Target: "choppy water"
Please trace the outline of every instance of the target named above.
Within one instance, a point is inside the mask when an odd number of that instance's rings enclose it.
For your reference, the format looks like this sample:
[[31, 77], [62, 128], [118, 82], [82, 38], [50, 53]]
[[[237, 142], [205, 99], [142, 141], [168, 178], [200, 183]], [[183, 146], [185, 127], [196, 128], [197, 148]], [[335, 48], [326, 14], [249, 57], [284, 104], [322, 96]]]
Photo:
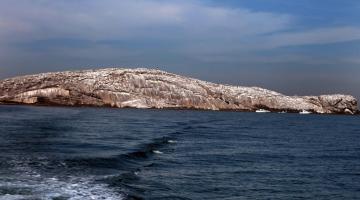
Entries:
[[186, 111], [119, 109], [32, 107], [17, 106], [0, 106], [0, 199], [50, 199], [54, 200], [107, 199], [286, 199], [360, 199], [360, 116], [331, 116], [286, 114]]

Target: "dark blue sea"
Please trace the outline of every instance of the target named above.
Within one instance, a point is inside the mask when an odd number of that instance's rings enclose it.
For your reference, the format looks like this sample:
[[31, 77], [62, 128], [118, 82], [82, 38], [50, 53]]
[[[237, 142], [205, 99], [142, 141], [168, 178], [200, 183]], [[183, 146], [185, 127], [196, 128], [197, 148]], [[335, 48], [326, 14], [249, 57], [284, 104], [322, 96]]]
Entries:
[[157, 110], [89, 108], [34, 107], [20, 106], [0, 106], [0, 200], [83, 200], [144, 199], [165, 200], [212, 199], [227, 200], [250, 199], [360, 199], [360, 116], [315, 115], [196, 111], [174, 110]]

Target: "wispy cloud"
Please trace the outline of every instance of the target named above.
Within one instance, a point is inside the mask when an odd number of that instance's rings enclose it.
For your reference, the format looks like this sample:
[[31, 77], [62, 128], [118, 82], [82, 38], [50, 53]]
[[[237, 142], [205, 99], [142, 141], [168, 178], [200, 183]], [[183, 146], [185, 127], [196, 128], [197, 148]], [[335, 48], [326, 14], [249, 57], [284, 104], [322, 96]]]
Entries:
[[290, 22], [290, 16], [282, 14], [278, 14], [262, 12], [256, 12], [239, 8], [233, 9], [209, 6], [195, 1], [178, 2], [148, 1], [141, 0], [137, 1], [130, 0], [78, 1], [61, 1], [53, 2], [36, 0], [32, 1], [22, 0], [18, 1], [2, 0], [0, 8], [0, 23], [2, 39], [16, 35], [18, 39], [42, 39], [62, 37], [78, 37], [97, 40], [106, 39], [114, 39], [134, 37], [161, 38], [170, 38], [172, 39], [181, 37], [193, 39], [206, 38], [224, 38], [245, 36], [251, 34], [262, 34], [285, 29]]
[[131, 0], [77, 1], [51, 1], [36, 0], [32, 1], [26, 0], [13, 1], [9, 0], [2, 0], [0, 8], [0, 42], [4, 43], [55, 40], [60, 38], [86, 40], [90, 42], [125, 40], [158, 40], [159, 42], [178, 41], [180, 51], [186, 51], [190, 53], [199, 52], [227, 53], [235, 51], [264, 49], [298, 45], [322, 44], [349, 41], [360, 39], [360, 27], [353, 26], [319, 28], [297, 31], [291, 31], [296, 25], [296, 17], [286, 14], [254, 11], [242, 8], [216, 7], [205, 4], [198, 1], [173, 1], [143, 0], [135, 1]]
[[360, 27], [352, 27], [346, 26], [348, 27], [340, 27], [320, 28], [303, 31], [281, 33], [272, 35], [263, 39], [267, 42], [264, 44], [270, 47], [279, 47], [286, 46], [305, 45], [324, 44], [353, 41], [356, 40], [360, 40]]

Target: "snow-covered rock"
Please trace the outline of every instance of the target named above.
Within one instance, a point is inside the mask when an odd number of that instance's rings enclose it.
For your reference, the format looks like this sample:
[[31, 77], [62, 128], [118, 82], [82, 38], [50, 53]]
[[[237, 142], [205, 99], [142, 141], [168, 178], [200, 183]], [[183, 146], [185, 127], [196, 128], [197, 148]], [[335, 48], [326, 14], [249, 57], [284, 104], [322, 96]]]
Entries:
[[256, 87], [244, 87], [225, 85], [212, 83], [152, 69], [132, 69], [111, 68], [107, 69], [47, 73], [17, 77], [0, 81], [0, 103], [40, 104], [53, 105], [82, 106], [100, 106], [146, 108], [169, 108], [192, 109], [225, 110], [254, 111], [261, 108], [274, 111], [298, 112], [302, 110], [307, 110], [316, 113], [341, 113], [348, 114], [357, 112], [357, 101], [353, 96], [337, 94], [333, 95], [309, 96], [288, 96], [272, 91]]

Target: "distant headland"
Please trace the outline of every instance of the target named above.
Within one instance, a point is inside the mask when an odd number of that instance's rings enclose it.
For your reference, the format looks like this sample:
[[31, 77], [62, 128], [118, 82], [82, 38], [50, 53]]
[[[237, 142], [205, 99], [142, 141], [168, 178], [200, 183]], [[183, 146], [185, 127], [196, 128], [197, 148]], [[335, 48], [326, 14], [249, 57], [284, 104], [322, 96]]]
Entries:
[[46, 73], [16, 77], [0, 81], [0, 104], [58, 105], [65, 106], [107, 106], [121, 108], [129, 107], [134, 108], [183, 109], [218, 110], [250, 111], [267, 112], [292, 112], [326, 114], [357, 114], [357, 100], [352, 96], [339, 94], [315, 96], [288, 96], [280, 93], [257, 87], [245, 87], [217, 84], [178, 75], [158, 70], [141, 68], [135, 69], [109, 68], [105, 69]]

